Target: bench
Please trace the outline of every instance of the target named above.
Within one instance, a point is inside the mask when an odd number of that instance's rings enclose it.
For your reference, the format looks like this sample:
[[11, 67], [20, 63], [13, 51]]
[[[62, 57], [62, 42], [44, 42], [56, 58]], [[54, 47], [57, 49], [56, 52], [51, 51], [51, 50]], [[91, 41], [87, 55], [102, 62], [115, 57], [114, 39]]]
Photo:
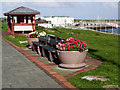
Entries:
[[39, 50], [39, 46], [43, 46], [44, 45], [48, 42], [49, 38], [48, 37], [40, 36], [39, 38], [39, 42], [34, 42], [33, 40], [32, 44], [33, 42], [32, 50], [37, 52], [37, 54], [41, 54]]
[[[57, 54], [57, 49], [56, 49], [56, 46], [61, 40], [63, 40], [62, 38], [54, 37], [54, 38], [50, 36], [49, 37], [43, 37], [43, 36], [42, 37], [39, 37], [39, 42], [32, 42], [33, 43], [33, 51], [37, 51], [38, 54], [41, 54], [41, 56], [43, 56], [43, 57], [48, 57], [48, 58], [50, 61], [53, 61]], [[48, 54], [48, 56], [46, 56], [46, 52]], [[56, 39], [58, 39], [57, 41]], [[64, 40], [65, 40], [65, 39]]]
[[42, 47], [44, 57], [45, 55], [46, 57], [46, 53], [45, 52], [49, 53], [48, 54], [48, 59], [51, 61], [53, 61], [56, 56], [57, 52], [56, 46], [60, 41], [61, 40], [49, 39], [51, 40], [47, 42], [47, 45], [39, 46]]

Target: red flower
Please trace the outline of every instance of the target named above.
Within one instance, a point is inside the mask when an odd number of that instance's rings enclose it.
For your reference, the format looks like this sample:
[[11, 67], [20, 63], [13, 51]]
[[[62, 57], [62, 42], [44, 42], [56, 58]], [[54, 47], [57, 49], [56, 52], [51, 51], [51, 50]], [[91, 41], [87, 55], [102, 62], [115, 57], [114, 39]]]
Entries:
[[40, 30], [37, 32], [40, 33]]
[[66, 43], [67, 43], [66, 39], [65, 42]]
[[69, 50], [69, 45], [67, 49]]
[[79, 41], [78, 39], [76, 42], [76, 45]]
[[34, 37], [33, 35], [32, 37]]
[[74, 45], [77, 47], [77, 44]]
[[75, 43], [74, 39], [73, 41], [72, 41], [74, 45]]
[[83, 44], [83, 47], [87, 46], [85, 45], [87, 44]]
[[71, 50], [73, 47], [75, 46], [71, 46]]

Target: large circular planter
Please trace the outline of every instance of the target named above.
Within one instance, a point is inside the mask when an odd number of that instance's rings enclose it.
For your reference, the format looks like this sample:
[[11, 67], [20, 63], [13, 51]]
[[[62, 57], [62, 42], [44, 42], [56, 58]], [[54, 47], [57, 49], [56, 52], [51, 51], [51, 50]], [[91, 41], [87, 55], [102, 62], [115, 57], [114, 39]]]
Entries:
[[29, 49], [30, 48], [31, 49], [33, 44], [32, 43], [33, 41], [38, 42], [40, 40], [37, 38], [28, 38]]
[[60, 67], [69, 68], [78, 68], [82, 67], [86, 65], [84, 62], [86, 58], [87, 54], [87, 51], [89, 50], [86, 50], [82, 52], [76, 51], [59, 51], [58, 58], [60, 60], [61, 64], [59, 64]]

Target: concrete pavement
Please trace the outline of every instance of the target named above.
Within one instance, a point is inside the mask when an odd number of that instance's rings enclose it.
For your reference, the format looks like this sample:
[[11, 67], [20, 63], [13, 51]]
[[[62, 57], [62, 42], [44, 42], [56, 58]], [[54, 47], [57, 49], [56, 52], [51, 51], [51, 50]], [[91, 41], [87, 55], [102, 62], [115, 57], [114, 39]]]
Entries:
[[14, 48], [7, 43], [3, 40], [2, 41], [2, 88], [63, 88], [60, 85], [51, 78], [50, 77], [31, 62], [23, 55]]

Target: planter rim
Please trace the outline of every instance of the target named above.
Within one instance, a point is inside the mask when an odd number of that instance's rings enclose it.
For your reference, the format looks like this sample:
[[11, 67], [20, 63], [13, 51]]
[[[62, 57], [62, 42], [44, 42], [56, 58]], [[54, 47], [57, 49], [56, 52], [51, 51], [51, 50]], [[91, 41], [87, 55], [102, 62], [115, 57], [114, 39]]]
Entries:
[[[57, 50], [60, 52], [80, 52], [78, 51], [63, 51]], [[88, 51], [88, 49], [87, 49], [84, 51]], [[83, 50], [82, 52], [84, 52]]]

